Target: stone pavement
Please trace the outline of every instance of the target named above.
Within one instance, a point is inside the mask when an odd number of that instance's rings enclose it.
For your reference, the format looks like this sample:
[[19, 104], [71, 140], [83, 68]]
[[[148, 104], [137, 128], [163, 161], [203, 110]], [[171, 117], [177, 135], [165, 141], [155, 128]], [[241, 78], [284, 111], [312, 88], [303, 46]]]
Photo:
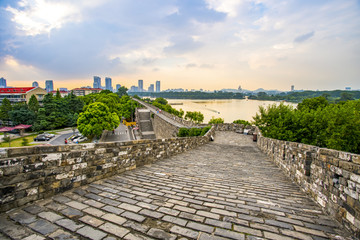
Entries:
[[203, 240], [212, 239], [310, 239], [316, 240], [325, 239], [351, 239], [341, 226], [326, 214], [276, 167], [272, 162], [265, 157], [251, 141], [251, 137], [230, 132], [217, 132], [215, 142], [158, 162], [152, 165], [146, 166], [52, 197], [9, 212], [0, 216], [0, 238], [33, 240], [48, 239], [126, 239], [130, 240], [143, 239], [199, 239]]

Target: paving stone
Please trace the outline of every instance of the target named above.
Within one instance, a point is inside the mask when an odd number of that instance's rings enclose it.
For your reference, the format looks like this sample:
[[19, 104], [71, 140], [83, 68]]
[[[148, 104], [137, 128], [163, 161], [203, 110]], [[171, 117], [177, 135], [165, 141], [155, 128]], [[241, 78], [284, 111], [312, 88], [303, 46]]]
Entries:
[[71, 201], [71, 199], [65, 196], [59, 195], [52, 197], [53, 200], [60, 203], [66, 203]]
[[105, 204], [117, 207], [117, 206], [121, 204], [121, 202], [114, 200], [106, 198], [102, 199], [99, 201]]
[[63, 217], [55, 213], [51, 212], [42, 212], [38, 214], [38, 216], [47, 220], [51, 222], [54, 222], [62, 218], [63, 218]]
[[233, 227], [234, 231], [240, 232], [242, 233], [249, 234], [261, 237], [262, 235], [261, 231], [259, 230], [254, 229], [247, 227], [238, 225], [234, 225]]
[[315, 235], [322, 237], [327, 237], [327, 236], [324, 232], [317, 230], [307, 228], [299, 226], [295, 226], [297, 225], [294, 226], [296, 231], [298, 231], [310, 234]]
[[118, 206], [118, 207], [129, 211], [136, 212], [136, 213], [140, 211], [142, 208], [135, 205], [129, 204], [127, 203], [123, 203]]
[[141, 223], [142, 222], [146, 219], [144, 216], [131, 212], [127, 211], [126, 211], [120, 215], [128, 219], [134, 220]]
[[142, 235], [135, 233], [131, 233], [127, 234], [124, 238], [126, 240], [152, 240], [154, 239], [147, 236]]
[[181, 212], [179, 216], [179, 217], [195, 221], [199, 222], [203, 222], [205, 218], [205, 217], [200, 216], [184, 212]]
[[50, 238], [56, 240], [77, 240], [78, 238], [69, 233], [64, 231], [60, 229], [58, 230], [53, 233], [49, 235]]
[[189, 221], [186, 227], [197, 230], [203, 232], [212, 233], [214, 229], [214, 227], [203, 224], [198, 223]]
[[237, 217], [237, 214], [236, 213], [225, 210], [214, 208], [213, 209], [212, 207], [211, 212], [214, 213], [226, 216]]
[[78, 224], [73, 221], [69, 219], [61, 219], [55, 222], [56, 224], [65, 228], [69, 230], [74, 232], [75, 231], [80, 228], [84, 226], [83, 224]]
[[80, 211], [76, 209], [69, 207], [67, 208], [66, 208], [60, 211], [61, 213], [70, 218], [74, 218], [83, 216], [84, 214]]
[[232, 224], [228, 222], [216, 220], [208, 218], [206, 218], [205, 223], [209, 225], [219, 227], [228, 229], [232, 229]]
[[23, 211], [19, 209], [15, 211], [10, 213], [9, 216], [11, 219], [21, 224], [29, 224], [35, 221], [36, 221], [36, 216], [33, 215]]
[[277, 229], [276, 227], [264, 224], [254, 223], [250, 223], [250, 227], [253, 228], [264, 230], [272, 232], [279, 233], [278, 227]]
[[282, 228], [288, 229], [290, 230], [294, 230], [294, 227], [291, 225], [290, 224], [278, 221], [269, 219], [265, 219], [265, 223], [271, 225], [276, 226]]
[[86, 226], [77, 230], [77, 233], [92, 240], [100, 240], [104, 238], [107, 234], [103, 232], [92, 228], [88, 226]]
[[186, 237], [188, 237], [192, 239], [197, 239], [198, 235], [198, 232], [192, 230], [187, 228], [177, 226], [173, 226], [170, 230], [170, 232], [172, 232], [176, 234], [182, 235]]
[[27, 237], [22, 239], [23, 240], [45, 240], [45, 238], [41, 236], [36, 234], [33, 234]]
[[215, 235], [224, 237], [230, 239], [243, 240], [245, 239], [245, 235], [241, 233], [234, 232], [229, 230], [219, 229], [221, 228], [216, 228], [214, 235], [215, 233]]
[[0, 232], [4, 232], [7, 235], [11, 237], [11, 239], [19, 239], [19, 240], [23, 239], [28, 236], [33, 234], [33, 232], [27, 228], [26, 228], [11, 221], [7, 219], [3, 216], [0, 216]]
[[264, 223], [264, 219], [257, 217], [252, 216], [243, 214], [238, 214], [237, 218], [243, 220], [255, 222], [262, 223]]
[[195, 209], [187, 207], [176, 205], [172, 208], [178, 210], [182, 212], [195, 213], [196, 211]]
[[147, 203], [142, 202], [139, 202], [135, 204], [138, 205], [138, 206], [152, 210], [156, 210], [159, 206]]
[[167, 214], [174, 216], [176, 216], [181, 212], [173, 209], [162, 207], [160, 207], [157, 211]]
[[277, 234], [269, 232], [264, 232], [264, 236], [266, 239], [279, 240], [293, 240], [293, 238], [284, 236], [282, 235]]
[[97, 208], [101, 208], [106, 205], [104, 204], [94, 200], [87, 200], [85, 201], [84, 202], [84, 203], [93, 207]]
[[289, 223], [301, 226], [304, 226], [304, 223], [299, 220], [294, 219], [285, 217], [277, 216], [275, 218], [280, 221]]
[[102, 219], [107, 220], [116, 224], [121, 225], [125, 222], [126, 222], [126, 219], [122, 217], [118, 216], [117, 215], [108, 213], [108, 214], [103, 215], [102, 218]]
[[[121, 197], [117, 199], [118, 201], [123, 202], [130, 204], [134, 204], [135, 205], [138, 201], [125, 197]], [[120, 203], [116, 205], [113, 206], [118, 206]]]
[[145, 209], [144, 209], [139, 212], [139, 213], [146, 216], [153, 218], [159, 219], [164, 216], [164, 214], [157, 212]]
[[103, 197], [93, 193], [87, 193], [89, 194], [85, 194], [84, 197], [89, 198], [96, 201], [100, 201], [105, 198], [103, 198]]
[[45, 205], [46, 207], [47, 208], [52, 210], [56, 212], [60, 211], [67, 208], [67, 206], [56, 202], [51, 201], [53, 202], [50, 203]]
[[118, 207], [108, 206], [108, 205], [102, 208], [102, 209], [108, 212], [113, 213], [117, 215], [119, 215], [125, 211], [125, 210], [117, 208]]
[[102, 211], [92, 207], [90, 207], [83, 210], [83, 212], [84, 212], [97, 217], [100, 217], [106, 213]]
[[176, 224], [176, 225], [185, 226], [187, 223], [187, 221], [183, 219], [177, 217], [166, 215], [161, 219], [164, 221], [165, 221]]
[[205, 202], [204, 205], [205, 206], [212, 208], [225, 209], [225, 206], [224, 205], [216, 204], [218, 203], [213, 203]]
[[200, 237], [199, 235], [198, 240], [225, 240], [228, 238], [225, 238], [217, 236], [212, 235], [205, 233], [200, 233]]
[[149, 235], [157, 239], [168, 240], [174, 240], [176, 239], [176, 235], [171, 234], [164, 231], [160, 229], [155, 228], [151, 228], [147, 233]]
[[124, 227], [133, 229], [134, 230], [139, 232], [146, 233], [150, 227], [145, 225], [141, 224], [131, 221], [126, 221], [123, 225]]
[[81, 218], [79, 220], [94, 227], [97, 227], [104, 223], [104, 222], [98, 219], [88, 215], [86, 215]]
[[23, 208], [23, 210], [27, 212], [35, 215], [43, 211], [45, 211], [45, 208], [35, 204], [31, 204], [33, 205], [30, 205], [26, 207]]
[[41, 219], [40, 219], [28, 225], [30, 228], [39, 233], [43, 235], [46, 235], [51, 233], [57, 230], [58, 228], [57, 226], [45, 220]]
[[125, 236], [126, 234], [130, 232], [130, 231], [125, 228], [121, 227], [118, 226], [110, 223], [106, 223], [102, 225], [98, 228], [113, 235], [117, 236], [121, 238]]
[[209, 218], [217, 219], [218, 220], [220, 219], [220, 215], [218, 214], [216, 214], [204, 211], [202, 211], [200, 210], [195, 213], [198, 215], [203, 216]]
[[284, 235], [285, 235], [299, 239], [306, 240], [313, 240], [311, 236], [298, 232], [286, 229], [280, 229], [281, 233]]
[[68, 202], [65, 204], [73, 208], [80, 210], [82, 210], [88, 207], [89, 207], [89, 206], [76, 201], [72, 201]]

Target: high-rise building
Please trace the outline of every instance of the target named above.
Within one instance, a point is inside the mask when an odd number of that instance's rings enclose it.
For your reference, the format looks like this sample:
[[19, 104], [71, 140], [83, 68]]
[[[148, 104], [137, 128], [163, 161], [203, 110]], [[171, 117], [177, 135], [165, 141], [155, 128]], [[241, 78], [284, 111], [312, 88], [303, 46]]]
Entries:
[[48, 93], [53, 91], [54, 90], [53, 81], [54, 80], [46, 80], [45, 84], [46, 90]]
[[138, 90], [139, 92], [143, 92], [143, 80], [138, 80]]
[[106, 77], [105, 80], [105, 89], [108, 90], [113, 91], [112, 83], [112, 79], [108, 77]]
[[32, 83], [32, 87], [39, 87], [39, 85], [37, 81], [35, 81]]
[[121, 87], [121, 85], [120, 84], [116, 84], [116, 91], [118, 91]]
[[5, 78], [1, 77], [0, 80], [0, 88], [6, 88], [7, 87], [7, 83]]
[[94, 76], [94, 79], [93, 88], [101, 88], [101, 78], [97, 76]]
[[294, 85], [291, 85], [291, 91], [294, 91]]
[[161, 91], [160, 88], [160, 81], [156, 81], [156, 92], [160, 92]]
[[148, 92], [154, 92], [154, 84], [150, 84], [149, 89], [148, 87]]

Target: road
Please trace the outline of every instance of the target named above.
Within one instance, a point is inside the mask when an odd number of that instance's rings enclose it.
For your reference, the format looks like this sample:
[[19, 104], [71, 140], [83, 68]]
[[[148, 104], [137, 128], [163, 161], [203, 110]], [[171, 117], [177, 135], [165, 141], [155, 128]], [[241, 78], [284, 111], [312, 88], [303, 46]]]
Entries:
[[109, 131], [103, 134], [106, 134], [103, 139], [102, 142], [108, 142], [125, 141], [131, 141], [128, 128], [125, 125], [121, 124], [115, 129], [114, 133], [111, 131]]

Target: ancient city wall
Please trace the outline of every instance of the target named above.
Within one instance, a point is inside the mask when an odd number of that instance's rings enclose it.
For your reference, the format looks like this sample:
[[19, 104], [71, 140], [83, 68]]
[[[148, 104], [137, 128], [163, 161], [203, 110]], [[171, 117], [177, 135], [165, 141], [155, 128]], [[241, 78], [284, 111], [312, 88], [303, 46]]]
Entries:
[[161, 159], [183, 152], [209, 142], [210, 135], [214, 134], [212, 129], [204, 137], [180, 138], [175, 138], [152, 140], [143, 140], [127, 142], [100, 143], [94, 144], [94, 143], [74, 145], [44, 146], [40, 146], [0, 149], [0, 212], [6, 211], [15, 207], [21, 206], [29, 202], [50, 197], [55, 194], [104, 178], [126, 171], [134, 169], [145, 164], [149, 164]]
[[172, 124], [162, 118], [156, 114], [152, 114], [151, 117], [151, 119], [156, 137], [157, 138], [159, 139], [164, 138], [169, 138], [176, 137], [179, 130], [179, 127]]
[[282, 141], [259, 136], [258, 139], [258, 147], [265, 153], [292, 179], [299, 184], [304, 191], [311, 195], [314, 200], [321, 205], [326, 212], [334, 217], [340, 222], [349, 230], [355, 233], [356, 237], [360, 237], [360, 203], [359, 199], [360, 189], [360, 155], [317, 147], [298, 143]]

